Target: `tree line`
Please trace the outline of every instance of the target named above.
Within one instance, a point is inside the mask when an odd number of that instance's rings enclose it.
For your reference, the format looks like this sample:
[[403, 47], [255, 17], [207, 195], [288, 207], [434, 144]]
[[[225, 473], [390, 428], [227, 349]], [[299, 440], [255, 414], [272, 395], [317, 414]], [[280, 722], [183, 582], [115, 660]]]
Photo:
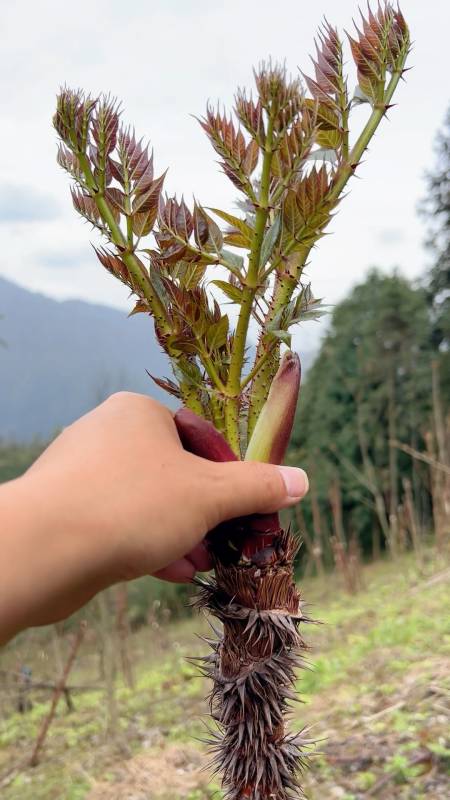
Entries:
[[338, 545], [347, 550], [353, 540], [360, 551], [377, 556], [382, 548], [394, 552], [417, 541], [420, 534], [436, 535], [440, 546], [449, 532], [450, 286], [450, 111], [438, 137], [436, 167], [426, 178], [427, 196], [420, 208], [429, 226], [428, 244], [433, 258], [432, 266], [420, 281], [411, 281], [397, 271], [387, 274], [376, 268], [336, 306], [318, 356], [307, 377], [300, 400], [291, 459], [302, 463], [311, 475], [311, 491], [303, 506], [303, 524], [311, 556], [329, 558]]

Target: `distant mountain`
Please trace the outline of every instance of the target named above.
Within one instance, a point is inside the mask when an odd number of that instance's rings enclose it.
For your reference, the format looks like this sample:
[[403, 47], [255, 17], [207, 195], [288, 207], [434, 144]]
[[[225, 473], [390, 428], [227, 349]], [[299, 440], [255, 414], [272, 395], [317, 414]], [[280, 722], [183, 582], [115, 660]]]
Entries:
[[[126, 313], [109, 307], [81, 301], [57, 301], [25, 289], [0, 277], [0, 440], [29, 441], [36, 437], [45, 439], [93, 407], [114, 391], [127, 390], [145, 393], [170, 404], [170, 397], [156, 386], [147, 375], [146, 370], [156, 376], [171, 375], [169, 362], [154, 338], [152, 322], [142, 314], [128, 319]], [[310, 365], [318, 349], [320, 334], [319, 326], [310, 323], [296, 338], [304, 345], [300, 350], [304, 373]]]
[[59, 428], [68, 424], [114, 391], [127, 390], [147, 393], [167, 403], [168, 396], [153, 383], [146, 373], [146, 369], [157, 376], [170, 375], [169, 362], [154, 338], [152, 322], [142, 314], [128, 319], [126, 313], [109, 307], [73, 300], [60, 302], [22, 288], [0, 277], [0, 439], [28, 441], [35, 437], [47, 438]]

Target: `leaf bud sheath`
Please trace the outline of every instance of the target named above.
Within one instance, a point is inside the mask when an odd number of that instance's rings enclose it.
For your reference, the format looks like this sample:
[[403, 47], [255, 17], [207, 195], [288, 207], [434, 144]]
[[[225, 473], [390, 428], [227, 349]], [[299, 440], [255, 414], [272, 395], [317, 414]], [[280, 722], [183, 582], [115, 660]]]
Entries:
[[268, 463], [279, 464], [283, 462], [287, 449], [292, 431], [300, 388], [301, 370], [300, 360], [297, 354], [288, 350], [282, 357], [280, 366], [274, 378], [266, 401], [261, 411], [249, 442], [245, 457], [246, 461], [260, 461]]

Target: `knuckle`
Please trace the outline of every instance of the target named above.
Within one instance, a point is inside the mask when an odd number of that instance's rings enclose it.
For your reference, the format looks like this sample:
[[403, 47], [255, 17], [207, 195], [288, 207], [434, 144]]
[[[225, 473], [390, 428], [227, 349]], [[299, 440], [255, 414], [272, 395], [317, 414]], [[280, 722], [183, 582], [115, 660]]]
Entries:
[[[233, 473], [228, 464], [213, 462], [204, 462], [204, 460], [196, 458], [196, 462], [199, 466], [199, 489], [208, 514], [209, 526], [214, 525], [226, 518], [230, 492], [234, 486]], [[205, 493], [205, 486], [208, 486], [207, 490]]]
[[268, 505], [269, 505], [274, 501], [278, 499], [280, 492], [280, 485], [277, 479], [275, 470], [272, 465], [260, 463], [255, 464], [256, 477], [261, 489], [261, 493]]
[[134, 401], [133, 400], [139, 396], [135, 393], [123, 390], [124, 391], [119, 391], [112, 394], [108, 397], [107, 402], [119, 405], [127, 404]]
[[134, 392], [124, 390], [113, 393], [108, 399], [107, 402], [124, 407], [139, 407], [148, 409], [164, 409], [165, 407], [152, 398], [146, 395]]

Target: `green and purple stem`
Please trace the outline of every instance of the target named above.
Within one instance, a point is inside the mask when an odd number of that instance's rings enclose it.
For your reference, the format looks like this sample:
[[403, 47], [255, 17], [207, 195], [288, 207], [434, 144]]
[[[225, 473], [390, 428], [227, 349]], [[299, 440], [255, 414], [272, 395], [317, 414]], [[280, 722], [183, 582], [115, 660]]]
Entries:
[[[300, 360], [297, 354], [287, 351], [284, 355], [250, 441], [245, 457], [245, 461], [258, 461], [275, 464], [282, 464], [288, 447], [295, 417], [301, 378], [301, 369]], [[175, 421], [180, 438], [184, 448], [195, 455], [217, 462], [237, 461], [237, 457], [226, 440], [213, 424], [186, 408], [182, 408], [175, 415]], [[249, 556], [271, 545], [274, 539], [281, 531], [278, 513], [265, 515], [256, 515], [242, 522], [235, 520], [231, 523], [233, 545], [242, 554]], [[241, 529], [246, 532], [243, 540], [235, 541]], [[212, 546], [214, 541], [212, 534]]]

